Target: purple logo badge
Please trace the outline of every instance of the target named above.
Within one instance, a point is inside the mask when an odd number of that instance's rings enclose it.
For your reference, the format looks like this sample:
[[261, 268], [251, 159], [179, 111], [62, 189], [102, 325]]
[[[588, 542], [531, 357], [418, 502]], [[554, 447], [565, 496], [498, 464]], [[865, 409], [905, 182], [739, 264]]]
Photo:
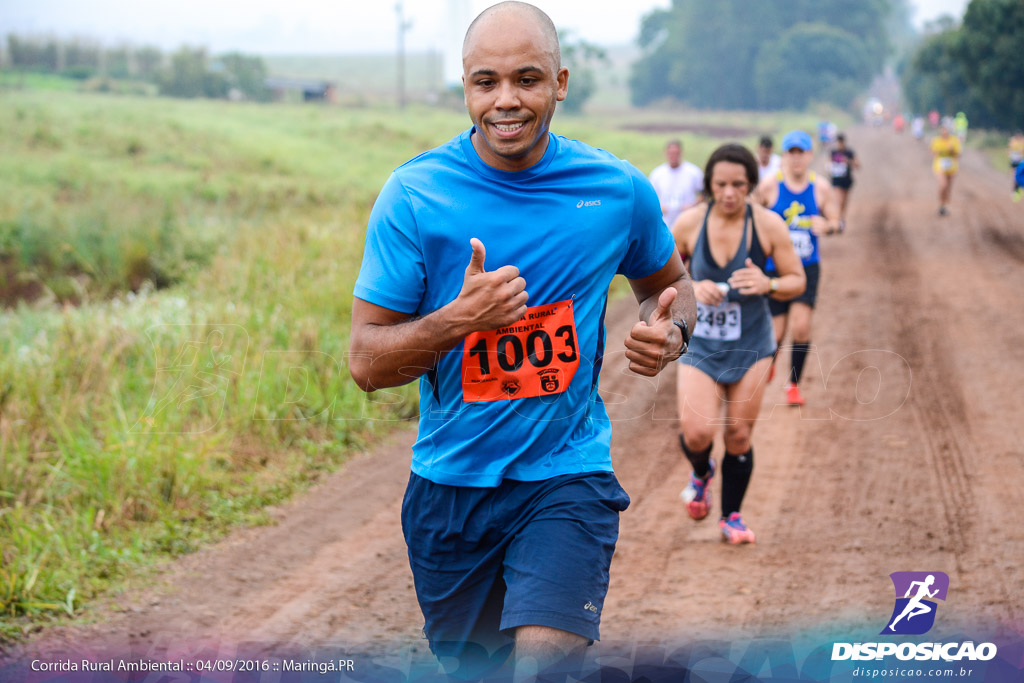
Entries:
[[931, 572], [894, 572], [890, 576], [894, 586], [896, 597], [894, 609], [886, 627], [880, 634], [920, 635], [928, 632], [933, 626], [936, 614], [937, 600], [946, 600], [949, 584], [949, 576], [943, 572], [933, 571]]

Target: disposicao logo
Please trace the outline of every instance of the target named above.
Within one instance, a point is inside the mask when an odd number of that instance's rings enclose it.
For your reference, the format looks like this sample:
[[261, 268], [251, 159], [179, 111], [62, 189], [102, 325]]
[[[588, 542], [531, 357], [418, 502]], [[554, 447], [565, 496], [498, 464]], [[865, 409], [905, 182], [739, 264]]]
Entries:
[[[895, 604], [886, 626], [879, 635], [920, 635], [928, 632], [934, 625], [938, 605], [937, 600], [946, 601], [949, 585], [949, 576], [942, 572], [933, 571], [929, 572], [895, 572], [890, 575], [895, 591]], [[940, 643], [934, 642], [910, 643], [882, 642], [852, 643], [834, 643], [831, 660], [835, 661], [842, 660], [879, 660], [893, 655], [900, 660], [988, 661], [997, 655], [997, 647], [992, 643], [982, 643], [975, 645], [973, 641]]]
[[880, 634], [919, 635], [926, 633], [934, 626], [938, 600], [946, 601], [949, 585], [949, 577], [944, 572], [895, 572], [890, 575], [896, 594], [895, 606], [887, 625]]

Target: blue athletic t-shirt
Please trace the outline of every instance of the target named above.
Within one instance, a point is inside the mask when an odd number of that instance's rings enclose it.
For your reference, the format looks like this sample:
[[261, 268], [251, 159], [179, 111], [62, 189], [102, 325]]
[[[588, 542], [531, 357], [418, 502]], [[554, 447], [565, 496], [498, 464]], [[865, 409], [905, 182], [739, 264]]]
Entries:
[[362, 264], [353, 294], [365, 301], [400, 312], [424, 316], [453, 301], [460, 293], [471, 254], [470, 237], [480, 238], [486, 249], [485, 269], [489, 272], [507, 264], [517, 266], [526, 283], [530, 308], [571, 301], [575, 330], [543, 340], [549, 354], [535, 338], [534, 353], [520, 362], [521, 366], [558, 353], [579, 363], [570, 383], [551, 395], [483, 401], [463, 400], [464, 359], [471, 358], [463, 342], [442, 357], [437, 366], [421, 378], [419, 437], [413, 447], [412, 472], [440, 484], [496, 487], [504, 478], [531, 481], [577, 472], [611, 471], [610, 448], [611, 426], [598, 392], [598, 376], [604, 349], [604, 319], [608, 287], [616, 272], [635, 279], [653, 275], [675, 254], [674, 240], [662, 218], [660, 203], [650, 182], [636, 168], [605, 151], [550, 133], [546, 153], [537, 164], [520, 172], [507, 172], [485, 165], [472, 146], [469, 129], [442, 146], [419, 155], [395, 170], [384, 186], [371, 212]]

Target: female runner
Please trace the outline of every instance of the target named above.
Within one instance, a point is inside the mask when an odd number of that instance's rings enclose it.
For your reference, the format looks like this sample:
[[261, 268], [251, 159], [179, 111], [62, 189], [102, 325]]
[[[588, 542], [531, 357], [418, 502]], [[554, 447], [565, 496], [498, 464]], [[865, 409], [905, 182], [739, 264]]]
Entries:
[[[712, 504], [709, 485], [717, 469], [710, 453], [725, 399], [724, 456], [721, 463], [722, 480], [720, 529], [725, 540], [734, 544], [755, 542], [755, 535], [744, 523], [739, 511], [753, 470], [752, 428], [761, 406], [767, 372], [776, 344], [766, 297], [784, 300], [801, 294], [805, 286], [805, 275], [782, 217], [747, 200], [759, 180], [757, 161], [744, 146], [729, 143], [718, 148], [710, 157], [704, 173], [704, 195], [713, 199], [682, 213], [673, 226], [677, 246], [684, 256], [689, 255], [699, 316], [687, 353], [678, 360], [677, 387], [681, 448], [694, 469], [681, 495], [693, 520], [706, 518]], [[779, 276], [771, 279], [763, 271], [766, 257], [773, 257]]]

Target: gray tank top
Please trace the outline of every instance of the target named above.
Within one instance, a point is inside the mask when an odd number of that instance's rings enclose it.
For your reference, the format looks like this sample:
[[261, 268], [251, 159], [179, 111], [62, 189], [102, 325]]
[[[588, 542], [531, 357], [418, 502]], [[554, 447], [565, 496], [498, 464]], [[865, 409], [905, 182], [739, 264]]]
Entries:
[[[710, 306], [698, 303], [698, 320], [693, 333], [688, 353], [680, 358], [680, 362], [696, 366], [721, 383], [732, 383], [739, 380], [755, 362], [774, 353], [776, 347], [770, 314], [765, 295], [741, 295], [738, 291], [730, 289], [720, 306]], [[743, 267], [748, 256], [763, 271], [765, 263], [765, 255], [754, 228], [752, 207], [748, 203], [741, 242], [731, 260], [724, 266], [719, 266], [712, 257], [707, 234], [708, 217], [712, 208], [710, 204], [701, 228], [690, 265], [691, 276], [694, 281], [711, 280], [717, 283], [726, 283], [733, 272]]]

